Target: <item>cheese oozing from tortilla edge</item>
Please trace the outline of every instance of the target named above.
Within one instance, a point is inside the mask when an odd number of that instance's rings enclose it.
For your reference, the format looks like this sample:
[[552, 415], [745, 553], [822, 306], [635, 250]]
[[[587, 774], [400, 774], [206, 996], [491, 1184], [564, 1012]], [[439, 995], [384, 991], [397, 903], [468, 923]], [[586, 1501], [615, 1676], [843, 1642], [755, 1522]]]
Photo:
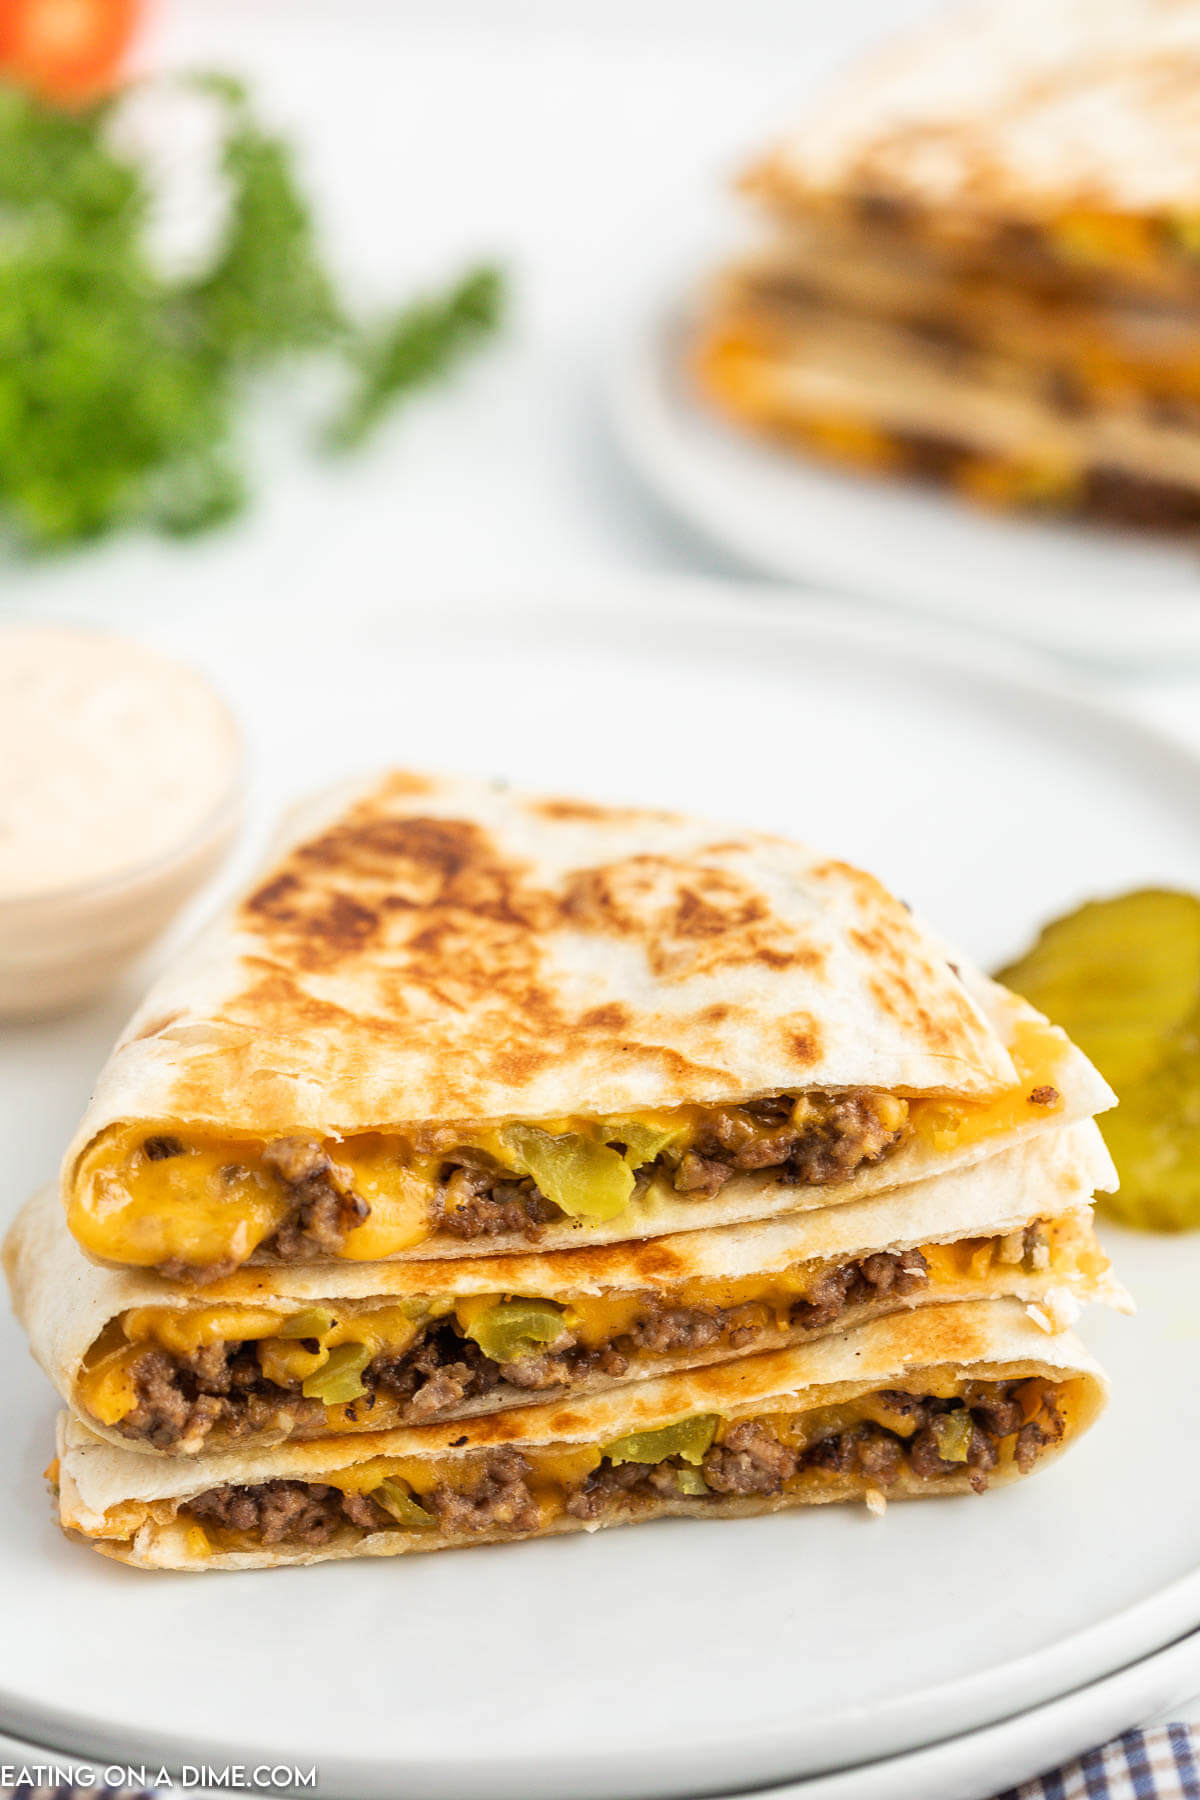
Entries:
[[[260, 1138], [176, 1128], [171, 1122], [142, 1121], [109, 1127], [88, 1146], [76, 1168], [68, 1210], [68, 1227], [88, 1254], [112, 1264], [205, 1271], [234, 1268], [247, 1260], [279, 1230], [295, 1206], [287, 1188], [263, 1157], [269, 1146]], [[563, 1214], [583, 1223], [618, 1216], [635, 1194], [635, 1169], [663, 1157], [673, 1164], [706, 1135], [715, 1112], [739, 1109], [687, 1106], [602, 1120], [576, 1116], [557, 1120], [358, 1134], [322, 1143], [335, 1165], [335, 1180], [365, 1202], [366, 1214], [333, 1253], [349, 1261], [370, 1261], [389, 1257], [435, 1236], [440, 1224], [436, 1201], [442, 1168], [456, 1150], [482, 1156], [517, 1179], [531, 1172], [529, 1144], [522, 1150], [519, 1133], [532, 1133], [559, 1147], [560, 1179], [552, 1196]], [[862, 1091], [894, 1121], [898, 1140], [913, 1134], [942, 1154], [1040, 1120], [1059, 1102], [1055, 1074], [1070, 1046], [1055, 1029], [1039, 1018], [1019, 1021], [1008, 1048], [1020, 1080], [985, 1102]], [[179, 1150], [156, 1156], [153, 1146], [164, 1138]], [[571, 1150], [581, 1142], [589, 1151], [581, 1161]], [[624, 1158], [608, 1146], [628, 1143]], [[575, 1179], [578, 1168], [589, 1178], [582, 1186]], [[779, 1121], [761, 1126], [763, 1132], [779, 1129]]]
[[[526, 1483], [536, 1509], [536, 1520], [511, 1531], [513, 1536], [529, 1536], [552, 1525], [568, 1511], [567, 1503], [605, 1462], [641, 1464], [647, 1472], [669, 1469], [677, 1478], [676, 1498], [702, 1510], [706, 1502], [725, 1498], [724, 1490], [710, 1490], [702, 1473], [706, 1451], [720, 1447], [732, 1428], [747, 1425], [765, 1431], [777, 1443], [801, 1456], [820, 1441], [873, 1426], [902, 1445], [917, 1431], [917, 1422], [898, 1397], [981, 1403], [989, 1394], [1013, 1396], [1024, 1424], [1044, 1424], [1046, 1444], [1072, 1436], [1085, 1405], [1086, 1381], [1070, 1374], [1051, 1379], [1032, 1368], [1017, 1366], [1001, 1380], [976, 1381], [954, 1370], [925, 1370], [908, 1375], [899, 1390], [875, 1387], [834, 1402], [798, 1410], [757, 1408], [734, 1416], [699, 1414], [605, 1443], [514, 1444], [511, 1448], [527, 1463]], [[472, 1526], [446, 1532], [428, 1504], [438, 1492], [475, 1497], [493, 1452], [467, 1450], [459, 1454], [372, 1457], [345, 1468], [313, 1471], [306, 1480], [347, 1496], [375, 1498], [393, 1518], [382, 1528], [410, 1538], [412, 1549], [447, 1541], [471, 1542]], [[228, 1549], [254, 1549], [259, 1541], [253, 1533], [202, 1523], [188, 1512], [196, 1494], [154, 1501], [130, 1501], [107, 1508], [101, 1526], [89, 1524], [87, 1537], [131, 1542], [146, 1525], [185, 1531], [187, 1550], [198, 1559]], [[804, 1465], [778, 1484], [778, 1492], [799, 1502], [814, 1491], [846, 1476], [838, 1470]], [[947, 1466], [933, 1473], [952, 1478], [966, 1474], [970, 1432], [950, 1430], [938, 1449]], [[1016, 1463], [1018, 1428], [996, 1435], [993, 1473], [1003, 1475]], [[851, 1478], [856, 1495], [887, 1490], [887, 1480], [861, 1471]], [[363, 1537], [369, 1529], [346, 1521], [341, 1535]], [[238, 1488], [253, 1497], [253, 1483]]]
[[[79, 1379], [77, 1401], [86, 1414], [108, 1426], [118, 1425], [139, 1407], [138, 1365], [150, 1347], [184, 1359], [211, 1347], [252, 1342], [265, 1380], [298, 1388], [328, 1364], [331, 1351], [344, 1345], [366, 1346], [371, 1359], [401, 1357], [430, 1323], [448, 1317], [489, 1356], [489, 1315], [513, 1302], [561, 1314], [563, 1329], [587, 1349], [599, 1349], [630, 1331], [650, 1298], [670, 1307], [732, 1309], [755, 1305], [764, 1308], [763, 1330], [780, 1334], [790, 1329], [792, 1308], [819, 1287], [829, 1273], [856, 1259], [849, 1255], [798, 1262], [783, 1269], [729, 1279], [694, 1277], [663, 1285], [650, 1296], [645, 1290], [563, 1295], [557, 1302], [502, 1292], [459, 1299], [447, 1294], [420, 1295], [404, 1300], [281, 1306], [222, 1304], [139, 1307], [117, 1316], [89, 1349]], [[1039, 1287], [1083, 1287], [1103, 1279], [1110, 1265], [1091, 1232], [1089, 1214], [1075, 1212], [1036, 1221], [1032, 1242], [1025, 1226], [1009, 1234], [979, 1235], [917, 1246], [929, 1272], [919, 1292], [930, 1303], [964, 1290], [990, 1296], [1040, 1276]], [[360, 1379], [360, 1394], [325, 1407], [325, 1429], [332, 1433], [387, 1429], [400, 1409], [384, 1391], [367, 1411], [354, 1404], [369, 1389]], [[514, 1358], [539, 1352], [543, 1344], [534, 1339], [509, 1349]], [[315, 1314], [328, 1315], [323, 1331]]]

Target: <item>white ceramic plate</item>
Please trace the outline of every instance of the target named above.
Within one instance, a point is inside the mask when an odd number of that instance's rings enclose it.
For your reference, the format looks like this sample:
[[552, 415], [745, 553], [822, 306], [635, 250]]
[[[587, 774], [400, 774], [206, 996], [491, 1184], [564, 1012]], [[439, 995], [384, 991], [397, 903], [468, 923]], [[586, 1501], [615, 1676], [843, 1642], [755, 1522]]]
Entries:
[[[88, 1754], [319, 1764], [329, 1793], [484, 1800], [682, 1795], [793, 1777], [891, 1754], [978, 1726], [1106, 1673], [1200, 1623], [1200, 1518], [1190, 1500], [1200, 1471], [1200, 1362], [1191, 1323], [1198, 1257], [1188, 1241], [1133, 1245], [1127, 1270], [1145, 1305], [1137, 1321], [1098, 1319], [1090, 1332], [1112, 1364], [1117, 1398], [1101, 1426], [1062, 1464], [1012, 1492], [892, 1510], [884, 1523], [843, 1509], [708, 1526], [688, 1522], [446, 1556], [219, 1578], [152, 1577], [110, 1564], [56, 1534], [37, 1475], [49, 1453], [53, 1404], [7, 1320], [0, 1327], [8, 1452], [0, 1482], [0, 1726]], [[1088, 894], [1151, 879], [1200, 884], [1197, 766], [1189, 756], [1085, 696], [1048, 687], [993, 650], [983, 660], [915, 634], [766, 603], [753, 591], [630, 583], [599, 594], [496, 597], [474, 604], [403, 593], [390, 574], [331, 586], [300, 545], [280, 552], [269, 590], [202, 580], [175, 589], [170, 612], [146, 589], [96, 595], [71, 610], [126, 625], [213, 668], [244, 720], [257, 770], [255, 822], [311, 781], [384, 760], [500, 771], [520, 781], [684, 806], [799, 834], [872, 867], [987, 964], [1017, 951], [1039, 920]], [[0, 1108], [7, 1207], [52, 1168], [131, 991], [81, 1017], [0, 1038]]]
[[[607, 399], [618, 439], [629, 460], [658, 496], [699, 531], [757, 571], [910, 608], [965, 626], [996, 631], [1080, 658], [1155, 666], [1179, 657], [1200, 658], [1200, 543], [988, 513], [929, 488], [833, 471], [741, 433], [699, 403], [683, 370], [688, 321], [684, 306], [665, 306], [624, 349], [610, 372]], [[696, 292], [703, 278], [678, 283], [677, 293]]]
[[[1040, 1773], [1060, 1767], [1124, 1731], [1155, 1718], [1187, 1717], [1200, 1687], [1200, 1633], [1193, 1633], [1121, 1670], [1029, 1712], [916, 1751], [794, 1783], [725, 1795], [720, 1800], [910, 1800], [915, 1796], [937, 1796], [937, 1800], [986, 1800]], [[50, 1771], [50, 1778], [80, 1786], [102, 1787], [115, 1769], [0, 1732], [0, 1766]], [[333, 1790], [324, 1782], [303, 1792], [329, 1800]], [[156, 1766], [134, 1763], [131, 1773], [140, 1781], [143, 1765], [154, 1780]], [[123, 1776], [129, 1764], [125, 1760], [114, 1772]], [[287, 1792], [278, 1782], [271, 1791]]]
[[1200, 1634], [1194, 1633], [1108, 1677], [1023, 1714], [918, 1751], [780, 1787], [756, 1790], [760, 1800], [914, 1800], [914, 1796], [936, 1796], [936, 1800], [987, 1800], [1041, 1774], [1059, 1768], [1153, 1717], [1169, 1717], [1200, 1690]]
[[[1126, 1730], [1152, 1719], [1177, 1717], [1200, 1688], [1200, 1633], [1193, 1633], [1119, 1671], [1016, 1718], [923, 1749], [779, 1787], [743, 1789], [720, 1800], [913, 1800], [914, 1795], [937, 1795], [938, 1800], [986, 1800], [1039, 1773], [1059, 1767]], [[96, 1788], [130, 1768], [127, 1761], [110, 1767], [0, 1732], [0, 1767], [48, 1771], [51, 1779]], [[303, 1792], [328, 1800], [333, 1791], [324, 1782]], [[134, 1763], [130, 1773], [140, 1781], [143, 1767], [153, 1780], [156, 1766]], [[276, 1782], [272, 1792], [288, 1791]]]

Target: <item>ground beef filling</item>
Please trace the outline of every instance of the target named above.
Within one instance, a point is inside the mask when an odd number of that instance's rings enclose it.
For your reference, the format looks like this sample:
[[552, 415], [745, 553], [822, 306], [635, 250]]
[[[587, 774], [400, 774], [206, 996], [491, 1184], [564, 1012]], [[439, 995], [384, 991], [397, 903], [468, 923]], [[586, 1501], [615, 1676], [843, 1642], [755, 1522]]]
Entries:
[[[742, 1352], [776, 1328], [777, 1314], [761, 1302], [729, 1308], [673, 1305], [657, 1296], [647, 1296], [645, 1308], [630, 1330], [599, 1346], [584, 1346], [567, 1330], [543, 1351], [506, 1364], [493, 1363], [472, 1339], [460, 1335], [450, 1319], [435, 1320], [403, 1354], [377, 1356], [363, 1374], [368, 1393], [352, 1405], [351, 1424], [368, 1424], [381, 1396], [390, 1402], [387, 1423], [415, 1424], [436, 1420], [503, 1387], [531, 1390], [570, 1388], [595, 1376], [620, 1380], [634, 1363], [653, 1357], [700, 1350], [715, 1345]], [[325, 1427], [324, 1405], [263, 1377], [253, 1341], [209, 1346], [183, 1358], [149, 1346], [134, 1366], [137, 1405], [120, 1423], [121, 1432], [160, 1448], [197, 1450], [217, 1426], [226, 1437], [317, 1433]], [[876, 1254], [827, 1270], [805, 1297], [792, 1303], [790, 1323], [805, 1330], [829, 1327], [849, 1308], [891, 1297], [902, 1298], [923, 1288], [929, 1276], [926, 1261], [918, 1249]]]
[[[1001, 1440], [1010, 1440], [1017, 1469], [1027, 1474], [1045, 1448], [1059, 1439], [1065, 1426], [1052, 1389], [1040, 1383], [1038, 1417], [1027, 1419], [1019, 1382], [979, 1385], [956, 1400], [891, 1392], [882, 1397], [905, 1420], [908, 1436], [867, 1421], [820, 1437], [801, 1450], [785, 1444], [763, 1420], [736, 1423], [706, 1452], [698, 1471], [709, 1496], [772, 1500], [798, 1478], [856, 1477], [884, 1492], [906, 1472], [923, 1483], [967, 1474], [971, 1488], [982, 1493], [999, 1459]], [[349, 1531], [363, 1533], [398, 1528], [392, 1515], [368, 1495], [347, 1493], [331, 1485], [277, 1480], [249, 1487], [227, 1485], [211, 1489], [186, 1503], [180, 1513], [226, 1536], [268, 1546], [318, 1547]], [[474, 1457], [467, 1482], [437, 1484], [419, 1500], [440, 1536], [456, 1538], [499, 1532], [519, 1536], [536, 1531], [543, 1521], [533, 1462], [515, 1449], [498, 1449]], [[561, 1500], [566, 1514], [586, 1523], [633, 1512], [656, 1499], [686, 1497], [703, 1502], [707, 1495], [692, 1491], [697, 1470], [675, 1458], [653, 1465], [604, 1462]], [[948, 1461], [939, 1452], [938, 1418], [965, 1410], [971, 1418], [964, 1456]]]
[[[905, 1103], [867, 1088], [838, 1093], [814, 1092], [798, 1101], [788, 1094], [710, 1111], [700, 1136], [682, 1157], [665, 1154], [644, 1171], [666, 1171], [680, 1195], [704, 1198], [714, 1195], [738, 1172], [772, 1169], [786, 1185], [823, 1185], [846, 1180], [862, 1166], [882, 1160], [906, 1135]], [[287, 1262], [319, 1260], [340, 1255], [350, 1234], [370, 1216], [370, 1204], [354, 1191], [352, 1174], [312, 1138], [290, 1137], [267, 1143], [260, 1156], [264, 1169], [279, 1182], [289, 1204], [285, 1220], [255, 1253], [257, 1259]], [[562, 1216], [529, 1179], [502, 1168], [481, 1152], [463, 1149], [445, 1159], [433, 1197], [433, 1227], [465, 1241], [502, 1235], [537, 1240], [548, 1222]], [[158, 1134], [143, 1141], [142, 1152], [153, 1162], [185, 1153], [185, 1145], [178, 1138]], [[190, 1278], [196, 1271], [175, 1260], [159, 1267], [170, 1278]], [[205, 1270], [208, 1279], [228, 1271], [232, 1263]], [[245, 1173], [239, 1165], [230, 1164], [230, 1176]]]
[[703, 1134], [674, 1171], [673, 1183], [678, 1192], [716, 1194], [736, 1172], [776, 1169], [784, 1185], [826, 1185], [848, 1180], [860, 1167], [882, 1161], [906, 1136], [906, 1107], [892, 1096], [867, 1089], [855, 1089], [840, 1093], [811, 1092], [799, 1101], [785, 1095], [713, 1111]]
[[530, 1178], [521, 1178], [487, 1163], [481, 1156], [476, 1163], [447, 1162], [442, 1168], [442, 1178], [435, 1195], [434, 1210], [436, 1227], [464, 1240], [503, 1235], [523, 1237], [532, 1241], [541, 1236], [544, 1226], [559, 1214], [559, 1209], [546, 1200]]
[[[322, 1546], [350, 1527], [364, 1533], [397, 1526], [392, 1516], [368, 1495], [348, 1493], [327, 1484], [277, 1480], [251, 1487], [226, 1485], [203, 1492], [180, 1509], [182, 1514], [229, 1535], [246, 1538], [263, 1545]], [[434, 1526], [447, 1536], [466, 1536], [485, 1531], [505, 1530], [519, 1536], [536, 1530], [542, 1514], [528, 1483], [529, 1460], [513, 1450], [495, 1450], [475, 1459], [471, 1481], [463, 1487], [442, 1483], [420, 1499]]]
[[[906, 1136], [906, 1108], [892, 1096], [865, 1088], [840, 1093], [814, 1092], [800, 1099], [783, 1094], [740, 1105], [713, 1109], [700, 1136], [680, 1158], [661, 1157], [647, 1169], [668, 1171], [675, 1191], [687, 1197], [712, 1198], [737, 1173], [774, 1169], [783, 1185], [826, 1185], [848, 1180], [859, 1168], [882, 1160]], [[535, 1240], [556, 1211], [531, 1182], [465, 1154], [446, 1163], [436, 1202], [438, 1227], [462, 1239], [513, 1233]]]
[[[699, 1471], [710, 1494], [743, 1498], [775, 1498], [798, 1476], [821, 1472], [832, 1477], [857, 1477], [885, 1493], [906, 1471], [922, 1482], [966, 1474], [972, 1491], [982, 1493], [999, 1459], [1001, 1440], [1012, 1439], [1012, 1455], [1021, 1474], [1029, 1473], [1046, 1446], [1061, 1439], [1064, 1423], [1051, 1391], [1045, 1393], [1039, 1418], [1028, 1420], [1019, 1395], [1020, 1383], [1000, 1383], [969, 1391], [964, 1399], [941, 1399], [891, 1391], [882, 1396], [905, 1419], [905, 1435], [869, 1421], [820, 1437], [801, 1450], [785, 1444], [763, 1421], [737, 1422], [705, 1454]], [[582, 1519], [599, 1519], [614, 1509], [678, 1491], [683, 1463], [610, 1465], [606, 1460], [566, 1502], [567, 1513]], [[942, 1457], [938, 1418], [968, 1411], [970, 1427], [962, 1432], [963, 1455], [952, 1460]]]
[[262, 1154], [263, 1164], [279, 1178], [288, 1194], [290, 1214], [263, 1249], [282, 1261], [318, 1259], [339, 1254], [349, 1233], [365, 1221], [371, 1211], [367, 1202], [355, 1194], [347, 1173], [339, 1170], [321, 1146], [305, 1138], [286, 1138], [267, 1145]]

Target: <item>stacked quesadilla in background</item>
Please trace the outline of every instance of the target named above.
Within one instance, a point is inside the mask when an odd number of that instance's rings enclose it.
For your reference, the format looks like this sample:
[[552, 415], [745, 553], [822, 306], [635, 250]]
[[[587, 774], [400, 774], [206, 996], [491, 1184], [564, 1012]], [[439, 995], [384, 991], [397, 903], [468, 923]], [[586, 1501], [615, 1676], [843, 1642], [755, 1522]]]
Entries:
[[1127, 1304], [1091, 1231], [1090, 1198], [1114, 1177], [1092, 1116], [1112, 1097], [1064, 1034], [946, 950], [873, 878], [781, 839], [657, 813], [517, 795], [501, 787], [396, 773], [325, 797], [297, 817], [260, 881], [151, 992], [116, 1047], [63, 1167], [63, 1194], [32, 1200], [6, 1246], [10, 1286], [36, 1355], [67, 1403], [57, 1460], [62, 1522], [110, 1554], [149, 1566], [218, 1567], [489, 1541], [672, 1513], [749, 1512], [824, 1500], [976, 1490], [1025, 1473], [1092, 1420], [1103, 1380], [1065, 1328], [1088, 1299]]
[[1200, 5], [1194, 0], [968, 0], [844, 78], [814, 104], [799, 129], [746, 175], [744, 186], [771, 218], [771, 241], [717, 284], [692, 359], [703, 392], [731, 417], [800, 449], [870, 471], [929, 477], [983, 502], [1079, 513], [1124, 523], [1190, 527], [1200, 522], [1200, 363], [1195, 346], [1200, 313], [1200, 143], [1192, 97], [1200, 78]]

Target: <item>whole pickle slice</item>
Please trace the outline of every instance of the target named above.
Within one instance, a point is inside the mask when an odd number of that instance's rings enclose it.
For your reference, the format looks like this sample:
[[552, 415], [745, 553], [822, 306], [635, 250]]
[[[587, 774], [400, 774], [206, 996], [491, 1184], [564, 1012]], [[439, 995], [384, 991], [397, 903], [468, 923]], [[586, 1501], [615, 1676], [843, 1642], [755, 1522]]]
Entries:
[[1130, 1225], [1155, 1231], [1200, 1228], [1200, 898], [1178, 890], [1144, 889], [1089, 904], [1047, 926], [1030, 952], [997, 976], [1066, 1030], [1118, 1093], [1119, 1106], [1099, 1121], [1121, 1178], [1120, 1192], [1097, 1197], [1100, 1209]]
[[1119, 1107], [1099, 1120], [1122, 1181], [1117, 1193], [1097, 1199], [1107, 1214], [1135, 1228], [1162, 1231], [1183, 1231], [1200, 1227], [1200, 1034], [1193, 1032], [1179, 1037], [1167, 1059], [1146, 1078], [1121, 1092]]
[[1162, 1061], [1168, 1036], [1193, 1018], [1200, 1006], [1200, 898], [1170, 890], [1138, 890], [1112, 899], [1090, 903], [1046, 926], [1031, 951], [996, 977], [1060, 1024], [1118, 1090]]

